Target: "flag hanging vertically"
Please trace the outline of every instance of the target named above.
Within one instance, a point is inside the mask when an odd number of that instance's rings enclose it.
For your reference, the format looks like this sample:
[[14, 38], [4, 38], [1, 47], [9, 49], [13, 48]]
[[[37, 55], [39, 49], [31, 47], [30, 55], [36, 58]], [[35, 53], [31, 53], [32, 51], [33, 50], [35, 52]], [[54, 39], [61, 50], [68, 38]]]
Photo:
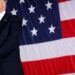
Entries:
[[22, 36], [20, 48], [20, 55], [23, 66], [23, 67], [25, 74], [26, 75], [75, 75], [75, 0], [12, 0], [12, 1], [7, 3], [9, 4], [7, 8], [8, 13], [10, 13], [10, 12], [14, 15], [15, 15], [19, 14], [23, 16], [22, 26], [23, 26]]

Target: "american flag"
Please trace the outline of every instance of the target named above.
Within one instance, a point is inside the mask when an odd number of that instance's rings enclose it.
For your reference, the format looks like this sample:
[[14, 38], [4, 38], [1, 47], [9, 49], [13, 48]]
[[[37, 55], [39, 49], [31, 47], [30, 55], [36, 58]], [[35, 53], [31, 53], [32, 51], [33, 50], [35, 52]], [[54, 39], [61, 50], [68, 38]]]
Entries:
[[75, 75], [75, 0], [8, 0], [7, 12], [10, 13], [12, 13], [14, 15], [19, 15], [23, 16], [22, 25], [22, 38], [20, 42], [20, 54], [21, 60], [23, 67], [25, 75]]

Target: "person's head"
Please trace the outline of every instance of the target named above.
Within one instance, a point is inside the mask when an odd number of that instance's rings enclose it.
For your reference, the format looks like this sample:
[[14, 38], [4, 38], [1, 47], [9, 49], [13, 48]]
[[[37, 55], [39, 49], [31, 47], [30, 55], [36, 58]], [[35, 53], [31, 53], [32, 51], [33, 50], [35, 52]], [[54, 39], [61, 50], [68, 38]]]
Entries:
[[6, 11], [6, 0], [0, 0], [0, 12], [4, 11], [5, 9]]

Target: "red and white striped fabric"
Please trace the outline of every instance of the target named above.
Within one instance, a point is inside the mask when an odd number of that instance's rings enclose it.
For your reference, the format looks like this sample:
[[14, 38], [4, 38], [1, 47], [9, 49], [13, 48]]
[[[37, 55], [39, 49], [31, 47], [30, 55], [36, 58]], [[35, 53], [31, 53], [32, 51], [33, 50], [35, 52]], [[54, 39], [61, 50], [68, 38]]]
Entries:
[[[30, 45], [20, 46], [20, 53], [21, 59], [23, 66], [25, 74], [26, 75], [75, 75], [75, 36], [74, 38], [75, 34], [75, 0], [59, 0], [59, 8], [60, 14], [61, 24], [63, 31], [62, 30], [63, 37], [64, 39], [59, 40], [55, 41], [37, 44]], [[68, 37], [70, 38], [67, 38]]]

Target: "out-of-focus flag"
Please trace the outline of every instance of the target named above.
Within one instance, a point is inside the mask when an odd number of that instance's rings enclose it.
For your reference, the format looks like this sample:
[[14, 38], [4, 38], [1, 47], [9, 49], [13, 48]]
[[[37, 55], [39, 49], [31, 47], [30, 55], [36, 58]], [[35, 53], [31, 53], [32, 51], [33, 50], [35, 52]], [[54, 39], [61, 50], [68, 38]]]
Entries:
[[[75, 75], [75, 0], [13, 0], [7, 3], [10, 5], [8, 5], [7, 10], [10, 14], [10, 12], [14, 15], [21, 14], [23, 16], [22, 25], [23, 27], [22, 36], [20, 48], [20, 55], [23, 66], [23, 67], [25, 74], [26, 75]], [[12, 2], [13, 1], [15, 2]]]

